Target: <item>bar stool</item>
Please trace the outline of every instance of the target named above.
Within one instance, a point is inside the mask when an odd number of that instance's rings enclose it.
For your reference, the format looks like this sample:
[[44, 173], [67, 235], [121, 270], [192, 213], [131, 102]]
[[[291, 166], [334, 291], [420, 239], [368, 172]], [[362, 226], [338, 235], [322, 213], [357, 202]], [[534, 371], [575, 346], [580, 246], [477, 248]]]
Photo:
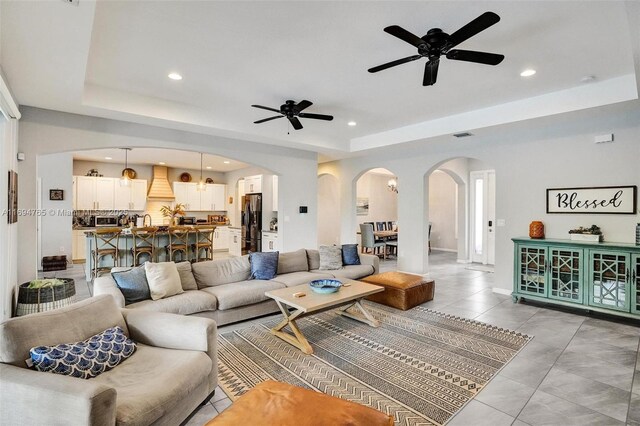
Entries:
[[141, 256], [145, 255], [149, 258], [147, 260], [152, 262], [156, 259], [156, 254], [155, 250], [156, 246], [156, 233], [159, 229], [156, 227], [143, 227], [139, 228], [132, 228], [133, 244], [131, 249], [132, 259], [132, 266], [138, 266], [145, 262], [140, 263], [139, 260]]
[[[195, 243], [191, 245], [194, 255], [194, 261], [199, 262], [203, 260], [213, 260], [213, 245], [215, 226], [205, 225], [201, 225], [196, 227], [195, 225], [196, 233]], [[204, 257], [201, 257], [201, 251], [204, 251]]]
[[177, 252], [181, 252], [181, 261], [189, 261], [189, 235], [192, 228], [181, 226], [176, 227], [170, 227], [168, 230], [169, 244], [165, 246], [169, 261], [174, 261], [174, 257]]
[[[93, 264], [91, 281], [104, 272], [109, 272], [111, 268], [119, 266], [119, 239], [121, 232], [121, 228], [103, 228], [101, 229], [96, 229], [93, 233], [94, 245], [91, 251], [92, 260]], [[106, 256], [111, 256], [113, 261], [112, 265], [100, 266], [100, 261]]]

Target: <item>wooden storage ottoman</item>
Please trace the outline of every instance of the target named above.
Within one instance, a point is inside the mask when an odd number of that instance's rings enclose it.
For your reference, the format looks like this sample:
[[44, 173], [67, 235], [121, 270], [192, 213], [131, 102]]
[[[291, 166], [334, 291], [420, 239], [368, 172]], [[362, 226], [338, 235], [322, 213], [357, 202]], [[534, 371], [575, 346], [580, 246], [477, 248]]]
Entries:
[[434, 297], [435, 281], [426, 279], [421, 276], [399, 272], [386, 272], [379, 274], [373, 275], [360, 279], [361, 281], [385, 287], [385, 291], [371, 295], [366, 297], [366, 299], [372, 301], [402, 310], [408, 310], [422, 303], [432, 300]]
[[266, 426], [286, 426], [290, 425], [301, 426], [393, 426], [394, 422], [392, 417], [369, 407], [311, 390], [276, 381], [267, 381], [259, 384], [243, 395], [228, 408], [208, 422], [205, 426], [251, 426], [255, 425]]

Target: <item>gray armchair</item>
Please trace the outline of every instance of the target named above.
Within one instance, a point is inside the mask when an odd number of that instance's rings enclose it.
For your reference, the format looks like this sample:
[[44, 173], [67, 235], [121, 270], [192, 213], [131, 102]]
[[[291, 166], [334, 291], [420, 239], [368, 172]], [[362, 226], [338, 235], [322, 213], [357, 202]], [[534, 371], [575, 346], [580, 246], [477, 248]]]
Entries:
[[[210, 398], [217, 385], [216, 324], [210, 319], [162, 313], [119, 309], [111, 296], [104, 295], [85, 300], [62, 309], [10, 319], [0, 325], [0, 410], [2, 414], [2, 424], [13, 425], [33, 424], [62, 425], [178, 425], [202, 403]], [[138, 349], [132, 356], [113, 369], [88, 380], [27, 369], [26, 362], [31, 347], [80, 341], [115, 325], [121, 326], [127, 335], [137, 343]]]

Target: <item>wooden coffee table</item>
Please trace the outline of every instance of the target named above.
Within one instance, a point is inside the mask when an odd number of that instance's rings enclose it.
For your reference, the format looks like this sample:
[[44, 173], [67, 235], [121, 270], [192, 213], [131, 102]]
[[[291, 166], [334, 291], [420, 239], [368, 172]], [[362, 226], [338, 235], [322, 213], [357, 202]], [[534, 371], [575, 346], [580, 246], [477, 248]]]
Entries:
[[[343, 285], [338, 292], [329, 294], [319, 294], [312, 291], [308, 284], [265, 292], [265, 295], [275, 300], [284, 317], [283, 321], [271, 330], [272, 334], [300, 349], [304, 354], [313, 354], [313, 349], [298, 327], [295, 321], [306, 316], [347, 305], [337, 313], [342, 315], [366, 323], [374, 327], [379, 327], [380, 323], [369, 313], [360, 302], [365, 297], [383, 291], [384, 287], [346, 279], [341, 279]], [[294, 335], [282, 331], [288, 325]], [[346, 311], [352, 307], [357, 308], [358, 313]], [[304, 293], [303, 297], [293, 296], [299, 293]], [[290, 308], [295, 309], [290, 312]]]

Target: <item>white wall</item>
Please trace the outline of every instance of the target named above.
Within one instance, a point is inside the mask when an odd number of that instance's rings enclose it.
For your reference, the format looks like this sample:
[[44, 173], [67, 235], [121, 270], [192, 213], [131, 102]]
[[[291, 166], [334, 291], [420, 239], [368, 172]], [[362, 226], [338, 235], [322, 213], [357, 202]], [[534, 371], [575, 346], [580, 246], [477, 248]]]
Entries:
[[[73, 158], [71, 153], [62, 153], [60, 154], [44, 155], [37, 157], [38, 176], [41, 180], [41, 208], [44, 214], [40, 219], [41, 239], [41, 256], [67, 255], [68, 260], [71, 260], [72, 250], [72, 227], [73, 219], [72, 215], [73, 203], [73, 178], [71, 172], [73, 168]], [[64, 198], [61, 202], [49, 200], [49, 189], [62, 189]], [[37, 264], [40, 265], [40, 257]]]
[[[543, 220], [549, 238], [567, 238], [567, 231], [573, 227], [594, 223], [600, 226], [609, 241], [634, 242], [635, 224], [640, 221], [639, 215], [546, 215], [545, 210], [545, 189], [555, 187], [622, 185], [640, 185], [640, 142], [640, 108], [635, 104], [612, 106], [504, 126], [493, 132], [486, 131], [472, 138], [452, 142], [450, 138], [409, 144], [391, 149], [383, 149], [369, 155], [321, 164], [319, 173], [330, 173], [339, 178], [341, 183], [341, 242], [355, 242], [356, 222], [350, 218], [355, 218], [355, 180], [360, 173], [374, 167], [383, 167], [394, 171], [402, 185], [398, 197], [398, 210], [400, 226], [398, 269], [418, 273], [428, 272], [427, 239], [428, 226], [424, 218], [429, 216], [428, 202], [425, 198], [425, 176], [449, 159], [460, 157], [476, 158], [496, 170], [496, 218], [506, 220], [506, 226], [496, 228], [496, 288], [508, 292], [512, 287], [513, 265], [513, 244], [510, 238], [527, 235], [529, 223], [533, 220]], [[593, 143], [594, 134], [615, 133], [615, 143], [597, 145]]]
[[[17, 170], [17, 163], [16, 158], [18, 142], [18, 121], [14, 119], [7, 119], [0, 113], [0, 198], [2, 215], [0, 215], [0, 296], [2, 319], [6, 319], [11, 316], [14, 299], [16, 294], [17, 276], [17, 262], [18, 256], [17, 233], [18, 225], [25, 217], [18, 217], [18, 224], [8, 224], [6, 211], [8, 196], [8, 170]], [[23, 208], [24, 204], [18, 197], [18, 209]], [[21, 186], [21, 178], [19, 174], [18, 182]]]
[[429, 176], [429, 220], [432, 224], [431, 237], [431, 248], [457, 252], [458, 244], [456, 233], [456, 189], [457, 185], [453, 179], [449, 175], [442, 171], [436, 170]]
[[339, 190], [340, 186], [338, 181], [334, 176], [327, 174], [319, 175], [318, 182], [318, 245], [340, 245], [340, 195]]
[[357, 198], [364, 197], [369, 199], [369, 211], [367, 215], [357, 215], [357, 223], [384, 221], [397, 221], [397, 202], [398, 194], [388, 190], [387, 183], [394, 176], [367, 172], [358, 179], [356, 190]]
[[[286, 219], [279, 222], [279, 239], [282, 250], [289, 251], [302, 247], [314, 247], [317, 243], [317, 191], [317, 154], [305, 151], [144, 125], [25, 107], [22, 114], [19, 148], [27, 154], [27, 160], [20, 163], [18, 170], [21, 176], [19, 194], [24, 208], [36, 208], [36, 156], [69, 151], [116, 147], [155, 147], [194, 150], [261, 165], [279, 175], [280, 195], [279, 199], [280, 215]], [[18, 277], [21, 282], [34, 277], [36, 261], [36, 218], [21, 218], [18, 224], [20, 238], [18, 246], [19, 259], [18, 268]], [[309, 205], [309, 213], [302, 215], [298, 213], [298, 205]]]

